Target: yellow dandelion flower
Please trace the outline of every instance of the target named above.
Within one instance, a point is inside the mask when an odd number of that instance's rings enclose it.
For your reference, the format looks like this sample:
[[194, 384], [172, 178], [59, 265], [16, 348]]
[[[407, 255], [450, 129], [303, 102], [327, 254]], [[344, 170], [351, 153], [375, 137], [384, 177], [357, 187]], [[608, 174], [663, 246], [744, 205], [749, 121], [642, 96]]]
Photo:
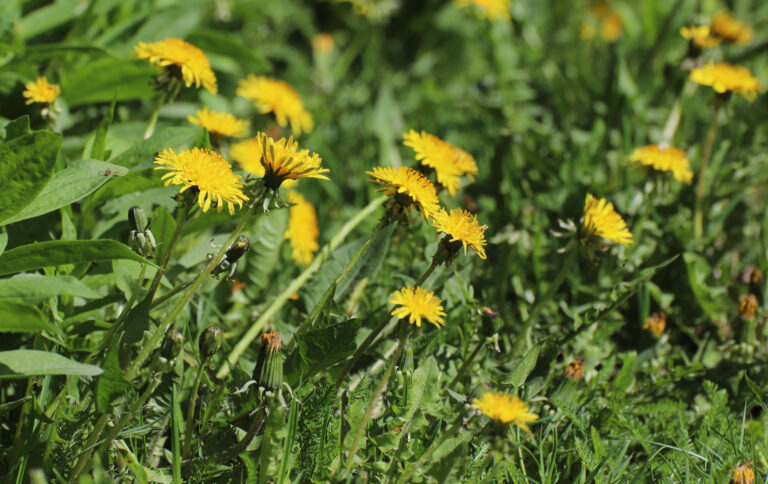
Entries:
[[676, 180], [686, 183], [691, 183], [693, 177], [693, 173], [690, 168], [690, 162], [684, 151], [670, 146], [654, 145], [650, 145], [635, 149], [628, 159], [631, 161], [649, 167], [660, 172], [671, 172]]
[[617, 14], [611, 13], [603, 19], [601, 27], [601, 36], [606, 42], [613, 43], [620, 37], [622, 30], [621, 19]]
[[465, 210], [461, 209], [453, 209], [448, 212], [441, 209], [433, 216], [432, 223], [435, 228], [449, 237], [449, 241], [463, 244], [465, 256], [466, 255], [468, 246], [474, 250], [481, 259], [486, 259], [484, 231], [487, 227], [478, 225], [476, 216]]
[[412, 168], [406, 167], [374, 167], [372, 171], [365, 172], [373, 177], [372, 182], [385, 186], [380, 191], [393, 198], [408, 212], [411, 206], [415, 205], [425, 219], [429, 219], [439, 210], [439, 202], [435, 188], [428, 178]]
[[238, 95], [252, 101], [255, 107], [259, 109], [262, 114], [273, 112], [279, 125], [285, 127], [289, 122], [293, 133], [298, 134], [305, 132], [311, 132], [314, 126], [311, 114], [305, 110], [301, 97], [291, 85], [283, 81], [250, 74], [245, 80], [241, 80], [237, 91]]
[[53, 103], [60, 94], [61, 92], [60, 86], [56, 84], [50, 84], [46, 78], [47, 77], [39, 76], [36, 81], [25, 84], [25, 90], [22, 95], [27, 99], [26, 104], [28, 105], [34, 103]]
[[566, 367], [564, 373], [567, 377], [573, 380], [580, 380], [583, 378], [584, 370], [584, 366], [585, 360], [578, 358], [571, 361]]
[[165, 150], [158, 154], [153, 163], [160, 165], [156, 170], [171, 170], [161, 178], [165, 181], [165, 186], [173, 184], [182, 186], [180, 193], [192, 188], [198, 190], [198, 204], [205, 213], [215, 201], [219, 213], [226, 202], [230, 214], [234, 214], [234, 205], [240, 207], [248, 198], [242, 191], [243, 184], [240, 180], [240, 176], [233, 174], [230, 164], [217, 153], [207, 149], [195, 148], [177, 153], [170, 149]]
[[511, 397], [508, 394], [488, 392], [483, 395], [482, 398], [473, 400], [473, 406], [497, 423], [506, 424], [513, 423], [521, 428], [529, 434], [531, 434], [527, 424], [536, 421], [539, 416], [530, 412], [530, 407], [523, 402], [519, 397]]
[[334, 47], [334, 39], [330, 34], [326, 33], [318, 33], [313, 37], [312, 42], [313, 50], [318, 52], [327, 53], [333, 51]]
[[753, 76], [749, 69], [741, 66], [724, 63], [718, 63], [711, 62], [701, 67], [697, 67], [692, 70], [690, 74], [690, 79], [699, 84], [712, 87], [715, 91], [722, 94], [731, 92], [740, 94], [750, 101], [754, 100], [759, 92], [762, 88], [757, 78]]
[[733, 484], [754, 484], [755, 480], [755, 475], [752, 466], [752, 462], [743, 462], [735, 469], [728, 471], [733, 474]]
[[457, 194], [460, 183], [460, 176], [462, 173], [457, 162], [457, 154], [452, 146], [439, 138], [424, 131], [420, 133], [413, 130], [403, 134], [404, 145], [412, 148], [415, 153], [415, 159], [422, 164], [431, 168], [435, 171], [438, 183], [445, 187], [452, 196]]
[[196, 111], [196, 117], [190, 115], [187, 119], [191, 123], [205, 128], [212, 134], [228, 137], [241, 137], [245, 135], [248, 126], [248, 122], [239, 119], [230, 113], [213, 111], [207, 107]]
[[709, 48], [714, 47], [720, 44], [722, 40], [718, 37], [711, 36], [711, 30], [709, 26], [693, 26], [681, 27], [680, 34], [686, 39], [693, 41], [695, 45], [701, 48]]
[[293, 204], [290, 208], [289, 226], [285, 233], [285, 238], [289, 240], [292, 248], [292, 256], [298, 265], [306, 266], [312, 262], [314, 254], [319, 248], [318, 242], [319, 236], [319, 230], [316, 212], [312, 204], [305, 199], [302, 195], [294, 191], [289, 191], [287, 195], [288, 201]]
[[180, 70], [181, 76], [184, 80], [186, 87], [190, 87], [194, 84], [196, 88], [202, 86], [213, 94], [217, 94], [217, 81], [214, 73], [206, 56], [200, 49], [189, 43], [177, 38], [168, 38], [161, 41], [149, 43], [139, 42], [134, 48], [132, 53], [135, 57], [145, 59], [160, 70]]
[[663, 312], [659, 313], [654, 313], [649, 317], [645, 321], [643, 328], [653, 335], [654, 337], [659, 338], [663, 333], [666, 327], [667, 315], [666, 313]]
[[727, 42], [743, 45], [749, 44], [753, 35], [753, 30], [748, 24], [735, 20], [728, 11], [719, 11], [713, 15], [710, 24], [711, 31], [713, 35]]
[[475, 158], [470, 154], [464, 150], [454, 145], [450, 145], [454, 150], [456, 157], [456, 163], [460, 171], [468, 177], [473, 183], [475, 179], [479, 172]]
[[612, 203], [608, 202], [604, 199], [596, 199], [592, 194], [587, 194], [585, 204], [583, 225], [589, 236], [595, 236], [603, 238], [627, 247], [632, 243], [632, 235], [622, 217], [616, 212]]
[[400, 319], [408, 318], [410, 324], [414, 324], [418, 327], [421, 327], [423, 318], [438, 327], [445, 324], [443, 317], [447, 314], [444, 312], [441, 300], [435, 296], [433, 292], [419, 287], [404, 287], [394, 293], [389, 302], [398, 306], [390, 313]]
[[256, 135], [258, 146], [254, 154], [248, 156], [257, 156], [264, 169], [263, 179], [268, 188], [275, 190], [286, 180], [296, 180], [302, 178], [316, 178], [329, 180], [324, 174], [330, 171], [325, 168], [321, 168], [322, 159], [318, 154], [309, 152], [309, 150], [298, 150], [298, 144], [291, 136], [287, 141], [284, 137], [276, 141], [265, 133], [261, 132]]
[[748, 294], [742, 298], [739, 304], [738, 311], [740, 316], [745, 319], [753, 319], [759, 306], [758, 300], [754, 294]]
[[482, 16], [490, 20], [510, 20], [510, 0], [455, 0], [455, 3], [460, 7], [467, 7], [474, 4], [479, 10]]

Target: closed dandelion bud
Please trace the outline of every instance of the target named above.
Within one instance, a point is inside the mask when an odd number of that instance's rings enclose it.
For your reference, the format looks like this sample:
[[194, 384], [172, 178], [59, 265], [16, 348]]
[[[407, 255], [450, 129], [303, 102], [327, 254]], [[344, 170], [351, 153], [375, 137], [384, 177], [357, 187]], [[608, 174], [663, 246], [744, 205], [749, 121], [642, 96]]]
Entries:
[[258, 383], [259, 387], [269, 390], [274, 390], [282, 384], [283, 378], [283, 360], [281, 350], [281, 338], [279, 332], [262, 333], [260, 350], [257, 362], [253, 372], [252, 379]]
[[414, 361], [413, 350], [411, 345], [406, 344], [403, 351], [400, 359], [399, 366], [402, 371], [414, 371]]
[[570, 362], [566, 367], [564, 371], [565, 375], [569, 378], [573, 380], [582, 380], [584, 373], [584, 359], [577, 358]]
[[165, 362], [171, 362], [181, 353], [184, 342], [184, 337], [179, 331], [174, 329], [168, 332], [165, 337], [162, 345], [160, 354], [161, 358], [165, 360]]
[[745, 319], [751, 319], [755, 317], [756, 311], [759, 305], [756, 296], [753, 294], [749, 294], [742, 298], [739, 304], [738, 312], [741, 317]]
[[216, 279], [221, 273], [228, 272], [227, 278], [233, 276], [237, 266], [237, 261], [250, 249], [250, 242], [248, 238], [242, 235], [240, 235], [235, 243], [232, 244], [227, 250], [224, 257], [212, 274]]
[[223, 336], [221, 329], [215, 326], [212, 326], [205, 329], [199, 340], [199, 346], [201, 361], [205, 362], [213, 356], [220, 348], [222, 344]]
[[137, 206], [133, 206], [129, 209], [128, 216], [129, 224], [131, 228], [129, 239], [129, 246], [137, 253], [145, 257], [153, 257], [156, 246], [156, 242], [154, 236], [149, 227], [149, 223], [144, 210]]

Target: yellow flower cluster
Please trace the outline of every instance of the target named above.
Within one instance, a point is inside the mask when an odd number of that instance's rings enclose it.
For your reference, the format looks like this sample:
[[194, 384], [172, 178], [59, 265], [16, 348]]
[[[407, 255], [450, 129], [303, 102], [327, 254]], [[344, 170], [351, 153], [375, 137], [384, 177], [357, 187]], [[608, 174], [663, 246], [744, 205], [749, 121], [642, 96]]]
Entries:
[[691, 183], [693, 176], [690, 166], [690, 162], [684, 151], [670, 146], [656, 145], [651, 145], [635, 149], [628, 159], [631, 161], [649, 167], [658, 172], [671, 172], [676, 180], [686, 183]]
[[419, 287], [405, 287], [394, 293], [389, 302], [399, 306], [390, 313], [400, 319], [408, 319], [410, 324], [414, 324], [419, 328], [422, 324], [422, 318], [438, 327], [445, 324], [443, 317], [445, 313], [443, 309], [441, 300], [435, 296], [433, 292]]
[[505, 425], [513, 423], [521, 428], [526, 432], [530, 434], [530, 430], [527, 424], [533, 422], [538, 419], [538, 415], [530, 413], [530, 407], [523, 402], [519, 397], [511, 397], [509, 394], [488, 392], [483, 395], [480, 399], [473, 399], [473, 406], [479, 410], [484, 414], [499, 424]]
[[477, 9], [480, 15], [490, 20], [510, 20], [510, 0], [454, 0], [457, 6], [464, 8], [474, 5]]
[[724, 62], [718, 63], [711, 62], [701, 67], [694, 68], [690, 74], [690, 79], [699, 84], [712, 87], [717, 92], [721, 94], [730, 93], [740, 94], [750, 101], [754, 100], [759, 92], [762, 88], [758, 80], [748, 69], [741, 66], [729, 64]]
[[715, 13], [710, 22], [710, 27], [712, 34], [726, 42], [743, 45], [747, 44], [751, 41], [753, 34], [753, 29], [748, 25], [732, 18], [730, 12], [726, 11], [720, 11]]
[[620, 36], [622, 31], [621, 19], [607, 2], [603, 0], [599, 0], [591, 5], [589, 9], [592, 19], [582, 22], [580, 29], [580, 38], [587, 40], [593, 38], [597, 32], [596, 23], [599, 28], [601, 38], [608, 43], [616, 42]]
[[39, 76], [36, 81], [27, 83], [25, 86], [25, 90], [22, 94], [27, 99], [26, 104], [39, 103], [49, 104], [54, 102], [60, 94], [61, 90], [59, 86], [55, 84], [50, 84], [46, 78], [42, 76]]
[[287, 198], [292, 205], [290, 208], [289, 225], [285, 233], [285, 238], [289, 240], [292, 248], [292, 256], [296, 263], [303, 266], [310, 264], [319, 247], [318, 241], [319, 237], [319, 230], [316, 211], [312, 204], [305, 199], [302, 195], [295, 191], [288, 191]]
[[693, 41], [695, 45], [701, 48], [709, 48], [718, 46], [721, 42], [721, 38], [717, 37], [711, 35], [711, 30], [709, 26], [694, 26], [681, 27], [680, 33], [684, 38]]
[[249, 123], [239, 119], [230, 113], [213, 111], [206, 107], [197, 111], [195, 116], [188, 116], [187, 120], [193, 124], [203, 127], [212, 134], [228, 137], [241, 137], [245, 135]]
[[616, 212], [612, 203], [608, 202], [604, 199], [597, 199], [591, 194], [587, 194], [585, 202], [583, 226], [586, 231], [587, 238], [596, 237], [601, 237], [627, 247], [632, 243], [632, 235], [622, 217]]
[[460, 209], [453, 209], [449, 212], [445, 210], [441, 209], [433, 216], [432, 223], [437, 231], [445, 234], [449, 237], [449, 241], [463, 244], [465, 256], [467, 251], [468, 246], [474, 250], [481, 259], [486, 259], [484, 231], [487, 226], [480, 226], [477, 221], [477, 217], [466, 210]]
[[473, 180], [478, 171], [477, 165], [473, 157], [465, 151], [439, 138], [424, 131], [418, 132], [412, 130], [403, 134], [404, 145], [412, 148], [415, 153], [415, 159], [435, 171], [438, 183], [447, 189], [452, 196], [457, 194], [460, 183], [460, 177], [465, 174]]

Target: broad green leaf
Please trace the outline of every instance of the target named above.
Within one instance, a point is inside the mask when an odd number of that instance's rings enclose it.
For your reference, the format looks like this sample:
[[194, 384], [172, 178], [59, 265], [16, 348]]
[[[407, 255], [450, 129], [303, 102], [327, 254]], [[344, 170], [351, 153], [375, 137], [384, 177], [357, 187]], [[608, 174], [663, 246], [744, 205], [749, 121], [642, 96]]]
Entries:
[[135, 306], [131, 308], [125, 319], [125, 333], [123, 339], [124, 344], [133, 344], [141, 341], [143, 334], [149, 327], [149, 316], [152, 300], [145, 297]]
[[203, 28], [197, 28], [185, 39], [208, 54], [216, 54], [237, 59], [239, 64], [245, 69], [249, 71], [267, 71], [272, 67], [267, 58], [262, 55], [258, 49], [254, 49], [248, 46], [240, 37], [231, 35], [227, 33]]
[[117, 92], [113, 99], [109, 109], [100, 122], [95, 134], [89, 155], [88, 157], [98, 160], [105, 160], [109, 157], [106, 152], [106, 138], [113, 119], [117, 98]]
[[340, 361], [353, 353], [355, 349], [355, 338], [361, 324], [361, 320], [351, 319], [339, 323], [335, 323], [321, 328], [311, 330], [295, 335], [296, 347], [285, 362], [285, 379], [289, 384], [294, 385], [298, 383], [300, 378], [306, 379]]
[[158, 72], [145, 61], [136, 59], [102, 58], [79, 66], [71, 71], [63, 71], [61, 75], [61, 87], [63, 95], [71, 108], [87, 104], [111, 102], [115, 98], [119, 101], [146, 99], [152, 99], [155, 95], [148, 80]]
[[160, 187], [162, 187], [161, 174], [152, 168], [145, 168], [147, 169], [133, 170], [128, 172], [119, 178], [113, 180], [108, 184], [104, 185], [94, 192], [90, 199], [86, 203], [88, 208], [99, 206], [104, 202], [118, 197], [124, 195]]
[[24, 115], [6, 124], [5, 129], [5, 141], [7, 142], [18, 137], [32, 133], [30, 126], [30, 119], [29, 115]]
[[34, 350], [23, 350], [0, 351], [0, 379], [26, 378], [31, 376], [44, 375], [63, 375], [96, 376], [102, 373], [101, 368], [93, 365], [80, 363], [56, 353]]
[[20, 136], [6, 143], [0, 145], [0, 204], [0, 221], [4, 221], [21, 210], [32, 201], [43, 188], [51, 177], [53, 170], [62, 141], [62, 136], [46, 131], [39, 131]]
[[193, 148], [210, 149], [211, 147], [210, 135], [207, 129], [203, 128], [198, 133], [194, 140], [191, 144], [189, 148], [191, 149]]
[[129, 386], [129, 384], [125, 379], [121, 370], [118, 357], [120, 345], [116, 339], [108, 351], [103, 364], [103, 373], [99, 376], [96, 386], [96, 407], [99, 412], [106, 412], [111, 410], [113, 401], [124, 393]]
[[50, 241], [26, 245], [9, 250], [0, 255], [0, 275], [6, 275], [31, 270], [67, 264], [75, 264], [118, 259], [127, 259], [152, 264], [133, 252], [128, 246], [113, 240], [104, 240]]
[[637, 353], [633, 351], [628, 353], [623, 356], [622, 368], [612, 383], [612, 388], [616, 393], [624, 393], [634, 380], [634, 364], [637, 357]]
[[54, 174], [50, 181], [34, 200], [18, 213], [0, 223], [0, 225], [8, 224], [36, 217], [69, 205], [87, 196], [115, 176], [119, 176], [129, 172], [125, 167], [95, 160], [82, 160], [63, 170]]
[[272, 210], [269, 214], [259, 217], [247, 234], [250, 240], [250, 249], [246, 256], [250, 266], [258, 265], [258, 270], [251, 270], [247, 272], [250, 281], [258, 287], [264, 289], [269, 285], [272, 274], [280, 259], [280, 249], [285, 239], [285, 232], [288, 226], [289, 210]]
[[353, 266], [343, 281], [339, 284], [334, 297], [336, 301], [343, 299], [351, 289], [357, 286], [358, 282], [363, 279], [374, 279], [381, 266], [388, 251], [390, 241], [395, 229], [395, 224], [390, 224], [379, 232], [371, 244], [356, 263]]
[[139, 142], [131, 148], [108, 161], [112, 163], [128, 167], [132, 167], [138, 165], [144, 165], [152, 163], [156, 154], [161, 151], [170, 148], [177, 150], [182, 149], [187, 149], [190, 144], [195, 138], [199, 130], [197, 127], [166, 127], [159, 130], [150, 138]]
[[38, 309], [33, 306], [10, 300], [0, 299], [0, 333], [11, 332], [34, 332], [43, 331], [56, 332], [57, 330]]
[[54, 28], [67, 23], [78, 16], [80, 13], [78, 6], [82, 0], [59, 0], [37, 9], [26, 15], [19, 21], [18, 28], [22, 38], [27, 39], [34, 37], [40, 34], [52, 31]]
[[155, 215], [150, 222], [150, 227], [155, 238], [157, 246], [156, 255], [156, 260], [162, 261], [166, 250], [175, 231], [177, 226], [175, 219], [167, 210], [162, 207], [158, 207], [155, 211]]
[[0, 255], [4, 252], [7, 245], [8, 239], [8, 234], [7, 232], [4, 232], [0, 233]]
[[86, 298], [97, 298], [101, 296], [97, 291], [87, 286], [77, 278], [69, 276], [51, 276], [35, 274], [27, 274], [20, 276], [0, 279], [0, 298], [11, 299], [33, 305], [61, 295], [68, 295]]
[[686, 252], [682, 255], [686, 265], [690, 287], [694, 294], [700, 306], [709, 317], [715, 319], [728, 307], [728, 303], [725, 299], [721, 290], [708, 286], [707, 281], [712, 273], [712, 269], [708, 262], [701, 256], [692, 252]]
[[518, 388], [524, 383], [528, 376], [535, 368], [541, 348], [541, 345], [536, 345], [529, 350], [526, 354], [516, 365], [504, 381], [505, 384], [510, 384]]

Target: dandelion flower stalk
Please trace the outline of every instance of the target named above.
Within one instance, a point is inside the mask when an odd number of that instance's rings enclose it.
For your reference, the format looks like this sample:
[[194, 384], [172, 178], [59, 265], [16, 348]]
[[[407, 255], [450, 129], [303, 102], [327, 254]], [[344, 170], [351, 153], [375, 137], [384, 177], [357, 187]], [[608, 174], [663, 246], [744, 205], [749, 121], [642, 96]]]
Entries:
[[703, 237], [703, 216], [702, 207], [704, 192], [706, 185], [705, 181], [708, 167], [713, 147], [714, 140], [718, 122], [718, 118], [720, 107], [720, 102], [716, 101], [713, 108], [713, 114], [711, 123], [708, 130], [702, 154], [701, 164], [698, 173], [697, 187], [695, 196], [694, 219], [694, 236], [698, 238]]

